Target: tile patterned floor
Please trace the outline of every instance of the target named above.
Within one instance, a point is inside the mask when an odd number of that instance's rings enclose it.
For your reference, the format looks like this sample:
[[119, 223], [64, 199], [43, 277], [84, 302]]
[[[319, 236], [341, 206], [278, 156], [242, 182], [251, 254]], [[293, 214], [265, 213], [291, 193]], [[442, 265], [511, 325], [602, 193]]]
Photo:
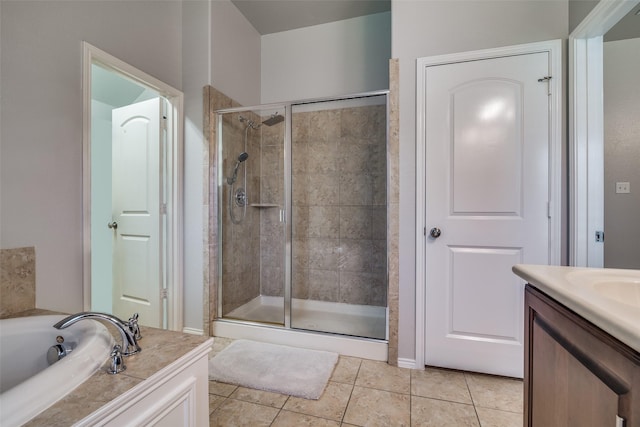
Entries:
[[[227, 427], [234, 426], [262, 426], [285, 427], [320, 426], [365, 426], [460, 427], [465, 426], [488, 427], [522, 427], [523, 382], [519, 380], [472, 373], [431, 368], [421, 371], [392, 367], [383, 362], [341, 356], [324, 393], [319, 400], [308, 400], [281, 394], [250, 389], [213, 381], [209, 381], [210, 425]], [[215, 338], [213, 356], [233, 340]]]

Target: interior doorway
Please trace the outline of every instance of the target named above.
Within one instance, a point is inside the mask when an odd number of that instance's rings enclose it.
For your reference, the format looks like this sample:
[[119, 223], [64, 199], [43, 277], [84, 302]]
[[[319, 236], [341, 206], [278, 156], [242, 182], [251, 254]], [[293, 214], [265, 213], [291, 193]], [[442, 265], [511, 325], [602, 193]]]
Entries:
[[182, 118], [182, 93], [85, 42], [83, 63], [84, 121], [83, 191], [84, 201], [84, 300], [85, 310], [111, 313], [125, 320], [135, 312], [139, 313], [141, 325], [177, 330], [182, 328], [181, 233], [179, 219], [181, 210]]

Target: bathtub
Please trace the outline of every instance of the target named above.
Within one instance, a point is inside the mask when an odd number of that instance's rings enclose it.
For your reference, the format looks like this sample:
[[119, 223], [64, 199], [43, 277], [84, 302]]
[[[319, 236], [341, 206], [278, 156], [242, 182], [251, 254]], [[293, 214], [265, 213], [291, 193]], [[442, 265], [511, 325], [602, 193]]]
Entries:
[[[0, 427], [18, 426], [26, 422], [59, 400], [95, 373], [108, 358], [114, 343], [113, 338], [105, 326], [95, 320], [85, 320], [62, 330], [57, 330], [51, 326], [66, 316], [54, 315], [50, 316], [37, 316], [0, 320]], [[64, 343], [74, 349], [64, 358], [49, 367], [47, 360], [47, 352], [50, 347], [57, 344], [56, 340], [59, 336], [64, 338]]]

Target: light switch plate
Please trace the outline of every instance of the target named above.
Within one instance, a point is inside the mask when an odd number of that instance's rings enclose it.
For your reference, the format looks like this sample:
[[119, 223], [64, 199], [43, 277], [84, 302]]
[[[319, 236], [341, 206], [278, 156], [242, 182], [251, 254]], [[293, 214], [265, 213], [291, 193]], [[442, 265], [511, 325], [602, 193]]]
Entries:
[[616, 182], [616, 193], [619, 194], [623, 194], [630, 193], [630, 183], [628, 182]]

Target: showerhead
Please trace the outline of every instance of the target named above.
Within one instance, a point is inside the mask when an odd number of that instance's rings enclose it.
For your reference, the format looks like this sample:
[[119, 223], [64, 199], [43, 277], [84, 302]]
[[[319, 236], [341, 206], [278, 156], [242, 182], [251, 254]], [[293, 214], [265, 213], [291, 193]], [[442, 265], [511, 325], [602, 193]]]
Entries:
[[279, 114], [276, 112], [277, 113], [271, 115], [270, 118], [266, 119], [261, 123], [264, 124], [268, 126], [272, 126], [279, 123], [284, 121], [284, 116]]
[[237, 178], [237, 172], [239, 167], [241, 163], [247, 160], [249, 156], [247, 152], [242, 152], [238, 157], [233, 171], [232, 176], [227, 178], [227, 183], [230, 185], [236, 182]]

